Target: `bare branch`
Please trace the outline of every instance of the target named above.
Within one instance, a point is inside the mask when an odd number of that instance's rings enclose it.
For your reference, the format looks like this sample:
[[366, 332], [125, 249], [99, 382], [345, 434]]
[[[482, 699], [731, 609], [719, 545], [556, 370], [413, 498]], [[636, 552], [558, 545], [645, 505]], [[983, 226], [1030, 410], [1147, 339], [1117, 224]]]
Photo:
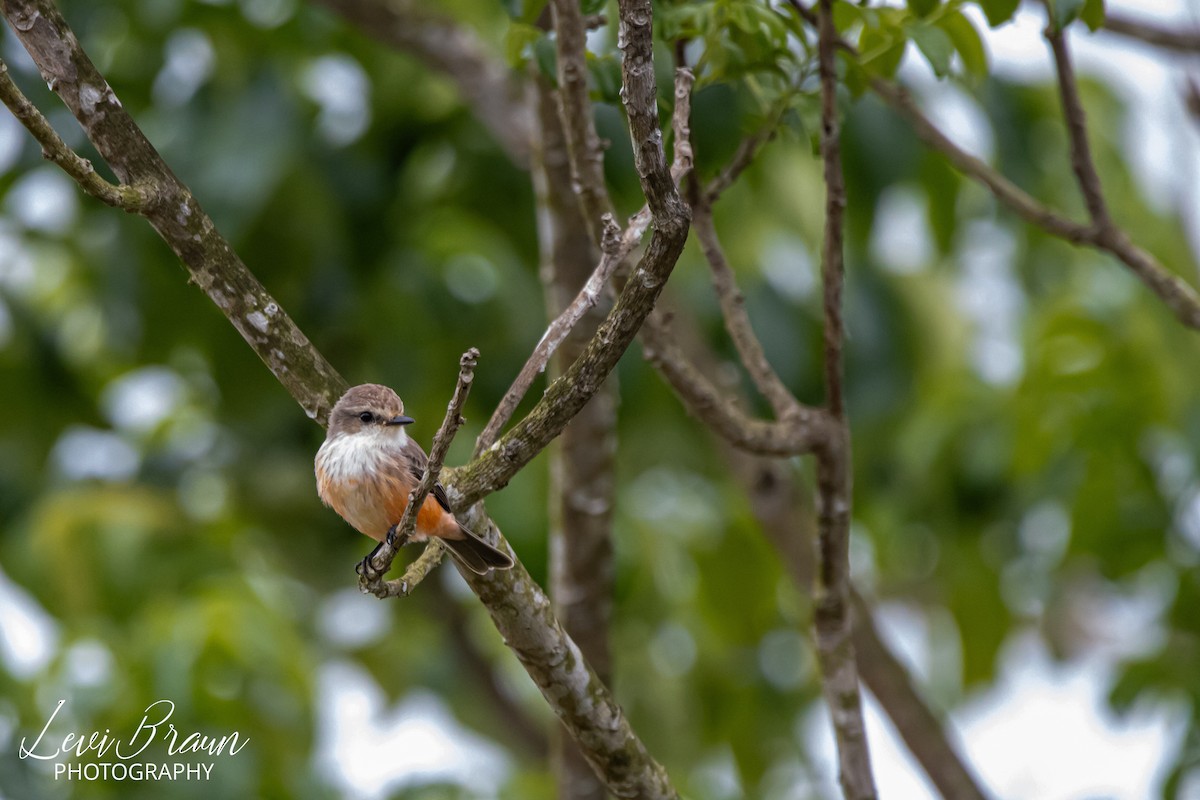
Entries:
[[42, 114], [26, 97], [12, 80], [6, 64], [0, 61], [0, 98], [13, 114], [30, 132], [42, 146], [43, 157], [57, 165], [80, 185], [85, 192], [110, 206], [133, 212], [140, 210], [147, 205], [153, 194], [152, 187], [117, 185], [108, 182], [97, 173], [92, 163], [75, 153], [61, 138]]
[[[385, 539], [373, 555], [368, 569], [360, 569], [360, 587], [363, 592], [382, 598], [408, 595], [437, 563], [444, 548], [439, 542], [430, 559], [418, 560], [420, 567], [408, 569], [402, 578], [387, 581], [381, 580], [391, 566], [400, 546], [413, 535], [419, 511], [436, 484], [450, 446], [463, 420], [461, 414], [473, 380], [479, 352], [476, 348], [471, 348], [460, 357], [460, 368], [455, 389], [441, 425], [433, 438], [424, 473], [420, 481], [409, 495], [405, 510], [396, 526], [394, 538]], [[425, 549], [432, 550], [435, 539]]]
[[509, 420], [537, 376], [544, 372], [553, 354], [578, 322], [598, 301], [614, 271], [628, 251], [622, 252], [620, 231], [611, 215], [605, 214], [603, 220], [604, 228], [601, 259], [592, 274], [571, 303], [552, 321], [516, 378], [500, 402], [477, 440], [475, 452], [477, 456], [493, 445], [502, 428]]
[[702, 206], [693, 208], [693, 223], [701, 249], [710, 267], [713, 283], [721, 308], [725, 326], [737, 350], [742, 362], [758, 390], [770, 403], [777, 418], [783, 419], [800, 412], [800, 406], [768, 361], [760, 341], [754, 331], [745, 306], [745, 299], [737, 285], [735, 277], [718, 240], [710, 209]]
[[471, 618], [473, 611], [467, 608], [459, 598], [451, 596], [441, 581], [432, 581], [422, 592], [435, 594], [435, 600], [426, 607], [438, 616], [442, 627], [455, 649], [455, 660], [465, 668], [473, 679], [473, 684], [493, 706], [503, 734], [522, 747], [526, 756], [540, 763], [544, 761], [549, 751], [545, 720], [509, 691], [497, 670], [496, 660], [471, 635]]
[[1082, 105], [1064, 33], [1054, 24], [1052, 13], [1047, 3], [1046, 8], [1050, 19], [1045, 30], [1045, 36], [1051, 47], [1055, 61], [1061, 100], [1069, 136], [1072, 167], [1093, 223], [1100, 229], [1111, 228], [1113, 223], [1105, 201], [1099, 176], [1096, 170], [1087, 135], [1086, 115]]
[[675, 72], [674, 93], [675, 104], [672, 114], [673, 148], [673, 160], [671, 170], [671, 176], [677, 187], [691, 171], [694, 163], [694, 155], [691, 140], [690, 118], [691, 102], [691, 94], [695, 79], [693, 72], [686, 67], [678, 67]]
[[877, 78], [871, 78], [871, 88], [885, 103], [909, 121], [918, 137], [928, 146], [943, 153], [956, 169], [984, 185], [999, 200], [1028, 222], [1054, 235], [1076, 244], [1089, 242], [1090, 227], [1073, 221], [1055, 213], [1018, 187], [983, 161], [963, 150], [939, 129], [921, 110], [909, 92], [899, 85]]
[[385, 2], [381, 0], [316, 0], [356, 25], [365, 34], [412, 56], [430, 68], [448, 77], [453, 81], [464, 101], [516, 164], [523, 167], [528, 167], [533, 124], [531, 101], [526, 90], [511, 70], [490, 55], [484, 45], [469, 28], [425, 10], [417, 2]]
[[587, 82], [585, 23], [578, 0], [551, 0], [551, 9], [556, 38], [557, 72], [560, 103], [560, 116], [570, 157], [571, 169], [583, 215], [595, 244], [602, 247], [606, 229], [603, 219], [606, 214], [615, 219], [615, 210], [607, 189], [604, 174], [604, 156], [600, 140], [596, 131]]
[[681, 200], [667, 168], [658, 121], [649, 0], [629, 0], [620, 4], [623, 51], [624, 102], [629, 119], [637, 169], [652, 217], [654, 229], [649, 244], [614, 307], [585, 350], [559, 379], [552, 382], [536, 407], [493, 446], [462, 469], [456, 470], [453, 479], [468, 505], [507, 484], [513, 475], [559, 434], [570, 419], [592, 397], [619, 360], [650, 313], [684, 246], [690, 221], [689, 209]]
[[[602, 214], [601, 258], [595, 269], [576, 297], [550, 325], [501, 401], [477, 440], [475, 454], [478, 455], [493, 445], [502, 428], [509, 420], [536, 377], [544, 371], [553, 353], [587, 311], [595, 305], [611, 278], [640, 241], [652, 219], [648, 204], [631, 217], [626, 231], [622, 233], [609, 213]], [[677, 144], [671, 171], [677, 184], [692, 167], [692, 155], [688, 118], [690, 111], [690, 92], [695, 76], [685, 68], [676, 71], [675, 90], [676, 106], [672, 118]]]
[[703, 193], [703, 202], [710, 206], [715, 203], [721, 194], [734, 183], [741, 174], [753, 161], [761, 147], [774, 138], [776, 134], [776, 124], [769, 124], [742, 139], [729, 163], [705, 187]]
[[863, 597], [852, 589], [851, 602], [854, 617], [853, 638], [862, 678], [882, 707], [910, 751], [926, 773], [942, 797], [957, 800], [986, 800], [987, 795], [952, 744], [947, 721], [939, 718], [925, 701], [907, 670], [888, 646], [878, 631], [869, 605]]
[[171, 171], [123, 107], [50, 0], [2, 0], [0, 8], [45, 79], [79, 121], [90, 140], [125, 186], [154, 187], [152, 200], [135, 210], [146, 218], [186, 266], [193, 281], [208, 295], [310, 417], [324, 425], [331, 407], [346, 387], [345, 381], [318, 352], [234, 252], [189, 191]]
[[870, 87], [891, 107], [911, 122], [918, 137], [929, 146], [942, 152], [959, 171], [986, 186], [995, 197], [1028, 222], [1064, 240], [1110, 253], [1125, 263], [1148, 288], [1153, 291], [1184, 325], [1193, 329], [1200, 329], [1200, 295], [1182, 279], [1168, 270], [1154, 257], [1134, 244], [1125, 233], [1113, 227], [1104, 228], [1078, 223], [1052, 211], [1013, 184], [984, 162], [960, 149], [924, 115], [905, 89], [881, 79], [873, 78]]
[[715, 387], [703, 370], [694, 365], [672, 338], [666, 317], [656, 311], [646, 322], [641, 333], [645, 356], [667, 381], [689, 412], [739, 449], [763, 455], [799, 455], [813, 452], [826, 437], [826, 428], [832, 421], [824, 410], [803, 407], [785, 420], [770, 422], [753, 418], [741, 410], [734, 400]]
[[846, 421], [842, 383], [843, 372], [842, 355], [844, 328], [842, 319], [843, 253], [843, 216], [846, 202], [841, 163], [837, 101], [836, 50], [838, 38], [832, 16], [832, 0], [819, 0], [819, 64], [822, 104], [821, 147], [826, 188], [826, 216], [822, 263], [824, 310], [825, 376], [828, 410], [835, 423], [827, 427], [828, 438], [817, 450], [819, 580], [815, 591], [815, 621], [818, 657], [823, 673], [822, 686], [835, 732], [839, 759], [839, 776], [846, 800], [871, 800], [877, 796], [871, 769], [852, 634], [852, 623], [849, 606], [849, 550], [851, 503], [850, 436]]
[[[987, 796], [951, 742], [945, 723], [928, 705], [905, 667], [894, 654], [876, 629], [870, 605], [851, 588], [851, 604], [854, 615], [853, 642], [863, 683], [869, 688], [913, 755], [942, 797], [957, 800], [986, 800]], [[750, 503], [750, 507], [766, 539], [774, 546], [793, 581], [806, 596], [811, 596], [814, 588], [813, 543], [816, 537], [815, 526], [796, 472], [785, 460], [755, 456], [729, 447], [725, 454]]]
[[1173, 28], [1135, 19], [1107, 9], [1104, 29], [1112, 32], [1153, 46], [1185, 53], [1200, 53], [1200, 31], [1194, 28], [1188, 29]]

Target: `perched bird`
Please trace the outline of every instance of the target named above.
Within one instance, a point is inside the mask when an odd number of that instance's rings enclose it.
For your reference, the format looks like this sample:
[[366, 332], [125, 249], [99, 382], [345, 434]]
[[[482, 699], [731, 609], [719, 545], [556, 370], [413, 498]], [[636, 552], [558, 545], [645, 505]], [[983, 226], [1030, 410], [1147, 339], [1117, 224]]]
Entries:
[[[422, 478], [428, 457], [421, 447], [407, 435], [405, 427], [415, 421], [404, 414], [403, 402], [391, 388], [375, 384], [364, 384], [348, 389], [331, 411], [327, 435], [316, 456], [315, 471], [319, 496], [354, 528], [381, 543], [391, 535], [406, 509], [409, 495]], [[484, 574], [493, 568], [507, 569], [513, 566], [512, 558], [460, 524], [453, 515], [443, 486], [437, 484], [419, 509], [412, 541], [424, 541], [431, 537], [440, 539], [462, 564], [475, 573]]]

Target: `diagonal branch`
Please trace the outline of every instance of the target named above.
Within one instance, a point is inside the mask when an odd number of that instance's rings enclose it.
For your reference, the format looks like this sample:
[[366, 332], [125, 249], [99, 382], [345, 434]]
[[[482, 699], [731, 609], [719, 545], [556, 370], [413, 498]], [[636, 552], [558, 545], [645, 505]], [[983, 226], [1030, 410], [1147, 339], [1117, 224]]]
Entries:
[[719, 301], [725, 326], [746, 369], [759, 392], [768, 400], [778, 420], [800, 413], [800, 405], [770, 364], [759, 339], [754, 332], [745, 304], [745, 299], [737, 285], [733, 270], [727, 260], [717, 236], [710, 209], [702, 204], [693, 208], [694, 227], [702, 251], [710, 267], [714, 288]]
[[[543, 373], [552, 355], [587, 312], [595, 306], [606, 286], [640, 241], [653, 219], [648, 204], [632, 216], [624, 232], [619, 229], [609, 212], [602, 215], [601, 258], [595, 269], [574, 299], [551, 323], [477, 439], [475, 454], [479, 455], [494, 444], [503, 426], [509, 421], [537, 375]], [[680, 69], [676, 71], [675, 88], [676, 105], [671, 119], [677, 143], [671, 170], [676, 186], [692, 166], [689, 122], [691, 89], [695, 78], [689, 69]], [[574, 162], [568, 148], [568, 163]], [[558, 96], [565, 102], [562, 92]]]
[[559, 434], [570, 419], [587, 403], [614, 367], [648, 317], [682, 251], [688, 231], [691, 214], [679, 195], [667, 166], [658, 121], [651, 24], [650, 0], [622, 0], [620, 7], [621, 42], [624, 55], [622, 66], [624, 86], [622, 96], [629, 121], [636, 169], [651, 213], [653, 231], [649, 244], [613, 308], [584, 351], [558, 379], [552, 382], [535, 408], [492, 447], [463, 468], [454, 472], [453, 480], [467, 506], [507, 484], [511, 477]]
[[1113, 255], [1122, 261], [1175, 315], [1187, 327], [1200, 330], [1200, 295], [1182, 279], [1169, 271], [1150, 254], [1133, 243], [1124, 232], [1114, 227], [1102, 228], [1073, 221], [1049, 209], [978, 158], [967, 153], [955, 144], [926, 117], [906, 90], [896, 85], [878, 78], [871, 78], [871, 88], [886, 103], [912, 124], [917, 135], [926, 145], [943, 153], [959, 171], [984, 185], [999, 200], [1028, 222], [1053, 235], [1075, 244], [1086, 245]]
[[552, 321], [477, 439], [475, 453], [480, 454], [494, 444], [502, 428], [509, 420], [537, 376], [545, 371], [551, 357], [575, 326], [597, 302], [617, 267], [629, 251], [623, 248], [620, 231], [611, 215], [606, 213], [603, 218], [604, 228], [601, 259], [589, 278], [571, 303]]
[[86, 134], [120, 180], [128, 186], [153, 187], [151, 198], [137, 208], [187, 267], [191, 280], [209, 296], [282, 384], [295, 397], [310, 418], [322, 423], [347, 384], [318, 352], [231, 248], [188, 189], [178, 180], [128, 114], [50, 0], [2, 0], [0, 8], [45, 79], [79, 121]]
[[370, 559], [370, 569], [360, 569], [360, 589], [379, 598], [406, 596], [420, 583], [440, 558], [444, 546], [435, 539], [424, 550], [435, 550], [429, 558], [421, 558], [400, 578], [384, 582], [383, 577], [391, 567], [399, 547], [413, 535], [419, 511], [436, 484], [450, 446], [463, 420], [461, 413], [472, 384], [479, 353], [476, 348], [471, 348], [460, 357], [460, 368], [455, 389], [442, 422], [433, 439], [423, 475], [416, 487], [410, 492], [405, 510], [396, 526], [394, 536], [384, 540]]
[[503, 64], [491, 57], [484, 45], [469, 29], [425, 10], [417, 2], [387, 2], [383, 0], [316, 0], [321, 4], [339, 14], [366, 34], [412, 56], [430, 68], [452, 79], [464, 101], [516, 164], [523, 167], [528, 167], [533, 126], [532, 108], [526, 89]]
[[42, 114], [27, 98], [13, 81], [6, 65], [0, 61], [0, 99], [43, 147], [43, 156], [66, 172], [87, 193], [108, 205], [132, 212], [138, 212], [146, 207], [154, 194], [151, 188], [143, 186], [117, 185], [110, 183], [97, 173], [93, 164], [76, 153], [65, 143]]
[[1166, 27], [1150, 22], [1138, 20], [1107, 9], [1104, 28], [1109, 31], [1153, 46], [1185, 53], [1200, 53], [1200, 30], [1193, 28], [1183, 29]]

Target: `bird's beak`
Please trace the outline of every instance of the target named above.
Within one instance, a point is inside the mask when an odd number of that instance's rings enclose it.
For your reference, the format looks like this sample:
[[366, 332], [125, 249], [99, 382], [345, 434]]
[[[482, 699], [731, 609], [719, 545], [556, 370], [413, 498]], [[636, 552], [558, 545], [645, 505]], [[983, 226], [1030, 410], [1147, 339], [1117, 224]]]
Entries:
[[402, 425], [400, 426], [412, 424], [415, 420], [409, 416], [400, 415], [387, 420], [385, 424], [389, 426]]

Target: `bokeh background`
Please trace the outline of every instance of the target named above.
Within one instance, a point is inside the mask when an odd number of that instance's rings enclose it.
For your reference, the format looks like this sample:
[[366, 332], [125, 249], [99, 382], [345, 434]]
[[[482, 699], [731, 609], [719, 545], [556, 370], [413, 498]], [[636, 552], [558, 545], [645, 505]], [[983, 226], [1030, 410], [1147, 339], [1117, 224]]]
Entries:
[[[444, 567], [409, 600], [384, 602], [358, 595], [353, 567], [370, 545], [316, 500], [311, 459], [324, 433], [306, 418], [144, 222], [85, 198], [7, 113], [0, 113], [0, 797], [552, 798], [553, 784], [541, 747], [553, 719], [455, 571]], [[1026, 227], [918, 142], [906, 125], [870, 97], [846, 97], [843, 147], [848, 187], [848, 390], [855, 445], [854, 578], [987, 787], [1003, 798], [1200, 797], [1200, 477], [1200, 343], [1115, 261]], [[529, 177], [506, 158], [444, 79], [298, 0], [70, 0], [62, 10], [122, 101], [260, 279], [345, 377], [397, 387], [425, 443], [441, 419], [463, 349], [482, 349], [465, 427], [448, 460], [458, 464], [544, 328]], [[832, 743], [821, 707], [804, 597], [783, 572], [710, 435], [682, 409], [634, 346], [618, 367], [621, 399], [616, 533], [615, 691], [641, 736], [687, 796], [701, 799], [835, 797]], [[1196, 57], [1170, 56], [1074, 25], [1093, 143], [1115, 216], [1143, 246], [1195, 285], [1200, 237], [1199, 123], [1182, 98]], [[787, 116], [781, 135], [716, 207], [716, 221], [770, 359], [801, 400], [820, 402], [818, 259], [823, 199], [808, 93]], [[962, 7], [985, 41], [984, 69], [953, 54], [945, 78], [911, 45], [899, 71], [949, 133], [1044, 202], [1082, 217], [1038, 13], [1028, 9], [994, 32], [976, 6]], [[172, 699], [178, 728], [250, 738], [238, 756], [218, 759], [210, 783], [65, 783], [16, 753], [64, 698], [54, 731], [134, 730], [149, 702]], [[763, 117], [753, 52], [695, 94], [693, 125], [699, 172], [711, 176]], [[534, 577], [546, 578], [546, 461], [540, 457], [487, 504]], [[606, 168], [623, 214], [641, 204], [613, 84], [612, 30], [593, 35], [600, 134], [612, 141]], [[458, 0], [442, 7], [515, 64], [547, 55], [500, 3]], [[717, 351], [733, 361], [699, 252], [691, 242], [666, 291]], [[931, 793], [871, 704], [871, 732], [883, 796], [917, 798]], [[3, 60], [72, 146], [95, 155], [9, 33]], [[1196, 25], [1200, 10], [1181, 1], [1124, 4]]]

